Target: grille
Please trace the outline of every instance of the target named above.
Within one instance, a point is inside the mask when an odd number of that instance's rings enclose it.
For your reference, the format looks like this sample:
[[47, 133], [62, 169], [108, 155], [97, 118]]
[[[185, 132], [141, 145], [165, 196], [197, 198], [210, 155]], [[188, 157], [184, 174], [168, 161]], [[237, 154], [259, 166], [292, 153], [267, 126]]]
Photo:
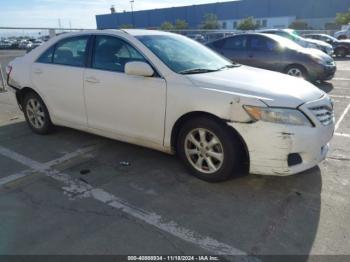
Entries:
[[311, 111], [321, 123], [322, 125], [327, 126], [333, 123], [334, 118], [334, 114], [333, 109], [328, 106], [316, 106], [318, 107], [313, 107], [309, 108]]

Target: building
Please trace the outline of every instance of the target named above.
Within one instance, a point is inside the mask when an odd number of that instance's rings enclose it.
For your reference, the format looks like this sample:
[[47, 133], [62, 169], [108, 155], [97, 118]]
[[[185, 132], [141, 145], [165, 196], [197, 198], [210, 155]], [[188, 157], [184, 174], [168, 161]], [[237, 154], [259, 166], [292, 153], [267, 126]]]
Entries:
[[191, 29], [199, 28], [203, 20], [203, 16], [207, 13], [212, 13], [216, 14], [223, 29], [235, 29], [241, 20], [252, 15], [263, 28], [283, 28], [288, 27], [294, 20], [302, 20], [307, 22], [309, 26], [315, 29], [323, 29], [327, 23], [333, 22], [337, 12], [344, 12], [350, 9], [350, 0], [237, 0], [235, 1], [177, 7], [167, 8], [129, 12], [113, 13], [96, 16], [97, 28], [104, 29], [119, 28], [124, 25], [130, 25], [134, 24], [136, 28], [156, 28], [166, 21], [173, 22], [177, 19], [181, 19], [186, 20]]

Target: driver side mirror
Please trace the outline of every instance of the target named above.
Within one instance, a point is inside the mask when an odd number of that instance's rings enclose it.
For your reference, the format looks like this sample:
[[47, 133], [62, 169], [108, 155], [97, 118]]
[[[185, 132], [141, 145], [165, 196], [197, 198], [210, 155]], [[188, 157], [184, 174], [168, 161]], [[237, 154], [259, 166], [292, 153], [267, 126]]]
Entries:
[[135, 62], [130, 62], [126, 63], [125, 68], [125, 72], [127, 75], [142, 76], [146, 77], [150, 77], [154, 75], [154, 71], [150, 65], [144, 62], [134, 61]]

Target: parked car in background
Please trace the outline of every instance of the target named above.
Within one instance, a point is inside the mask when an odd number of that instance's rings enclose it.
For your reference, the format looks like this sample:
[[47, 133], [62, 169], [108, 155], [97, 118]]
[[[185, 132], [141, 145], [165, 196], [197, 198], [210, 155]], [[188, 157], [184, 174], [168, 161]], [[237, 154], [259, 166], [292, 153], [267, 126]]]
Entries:
[[233, 61], [242, 64], [280, 72], [297, 77], [301, 77], [312, 81], [323, 80], [328, 80], [334, 77], [336, 66], [334, 61], [331, 57], [316, 49], [303, 48], [294, 42], [286, 38], [271, 34], [249, 33], [247, 34], [241, 34], [229, 37], [212, 42], [206, 45], [209, 47]]
[[5, 39], [1, 41], [0, 42], [0, 49], [10, 49], [12, 45], [11, 41], [10, 41], [6, 39]]
[[37, 40], [32, 41], [34, 42], [29, 42], [26, 48], [27, 52], [28, 52], [34, 49], [39, 46], [41, 46], [44, 42], [41, 40], [37, 39]]
[[18, 46], [20, 49], [27, 49], [33, 44], [28, 40], [21, 40]]
[[168, 153], [177, 153], [194, 175], [208, 181], [222, 181], [234, 174], [242, 159], [249, 159], [250, 173], [284, 176], [294, 174], [313, 167], [327, 156], [329, 142], [334, 132], [333, 106], [329, 96], [310, 83], [303, 80], [274, 72], [234, 64], [201, 44], [181, 35], [149, 30], [94, 30], [75, 33], [68, 33], [54, 38], [22, 57], [14, 59], [7, 68], [8, 83], [24, 113], [28, 125], [36, 133], [45, 134], [52, 130], [53, 125], [67, 126], [104, 136], [152, 148]]
[[350, 23], [349, 25], [343, 26], [342, 30], [339, 31], [334, 34], [334, 37], [338, 39], [339, 40], [347, 39], [350, 38]]
[[331, 36], [326, 34], [307, 34], [303, 36], [306, 38], [308, 38], [323, 41], [333, 46], [335, 56], [344, 57], [350, 54], [350, 40], [339, 40], [334, 37]]
[[190, 34], [186, 35], [186, 36], [198, 42], [203, 43], [205, 42], [205, 37], [201, 34]]
[[18, 49], [19, 43], [20, 42], [16, 39], [12, 39], [10, 40], [11, 42], [11, 47], [9, 48], [14, 49]]
[[230, 36], [235, 34], [236, 33], [228, 32], [210, 32], [205, 34], [205, 41], [206, 43], [209, 42], [220, 39]]
[[267, 30], [263, 30], [259, 33], [273, 34], [281, 36], [289, 39], [300, 45], [305, 48], [313, 48], [318, 49], [331, 56], [334, 52], [333, 47], [329, 44], [326, 43], [322, 41], [311, 39], [307, 39], [300, 36], [293, 30], [289, 29], [271, 29]]

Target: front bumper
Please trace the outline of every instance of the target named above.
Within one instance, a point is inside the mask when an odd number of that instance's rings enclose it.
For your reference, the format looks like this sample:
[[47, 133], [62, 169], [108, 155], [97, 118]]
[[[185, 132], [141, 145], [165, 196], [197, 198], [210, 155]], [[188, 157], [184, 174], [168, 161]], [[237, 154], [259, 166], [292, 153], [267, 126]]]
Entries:
[[337, 68], [335, 64], [325, 65], [318, 64], [318, 65], [312, 67], [310, 71], [310, 76], [312, 80], [320, 80], [322, 81], [331, 80], [334, 76], [336, 72]]
[[[228, 123], [239, 132], [246, 144], [249, 153], [250, 167], [250, 173], [256, 174], [284, 176], [291, 175], [304, 171], [313, 167], [326, 158], [329, 148], [328, 144], [332, 137], [334, 132], [334, 117], [331, 124], [325, 126], [306, 108], [322, 103], [323, 98], [318, 101], [303, 105], [300, 109], [308, 116], [315, 125], [314, 127], [285, 125], [270, 123], [259, 121], [251, 124], [243, 123]], [[294, 163], [289, 162], [288, 158], [291, 154], [300, 156], [302, 162]]]

